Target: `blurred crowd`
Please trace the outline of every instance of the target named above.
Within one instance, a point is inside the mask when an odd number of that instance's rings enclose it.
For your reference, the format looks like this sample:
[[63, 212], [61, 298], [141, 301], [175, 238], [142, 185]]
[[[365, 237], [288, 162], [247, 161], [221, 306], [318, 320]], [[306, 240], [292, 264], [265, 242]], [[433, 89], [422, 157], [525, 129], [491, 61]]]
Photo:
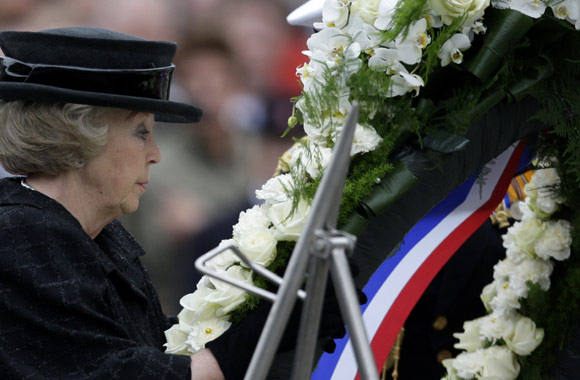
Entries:
[[[157, 125], [156, 136], [162, 155], [161, 163], [151, 168], [151, 179], [138, 211], [121, 219], [125, 226], [143, 245], [147, 253], [143, 259], [158, 289], [166, 313], [174, 313], [180, 310], [179, 297], [194, 290], [198, 276], [192, 267], [195, 257], [216, 246], [220, 241], [231, 237], [231, 228], [240, 212], [255, 203], [254, 191], [271, 177], [277, 165], [278, 158], [293, 142], [291, 137], [281, 138], [292, 110], [290, 99], [301, 92], [294, 70], [306, 60], [302, 54], [311, 31], [287, 25], [286, 16], [304, 1], [297, 0], [1, 0], [0, 5], [0, 30], [34, 30], [71, 26], [91, 26], [107, 28], [153, 40], [167, 40], [179, 42], [171, 100], [195, 103], [204, 109], [202, 122], [190, 125]], [[0, 177], [7, 174], [0, 169]]]

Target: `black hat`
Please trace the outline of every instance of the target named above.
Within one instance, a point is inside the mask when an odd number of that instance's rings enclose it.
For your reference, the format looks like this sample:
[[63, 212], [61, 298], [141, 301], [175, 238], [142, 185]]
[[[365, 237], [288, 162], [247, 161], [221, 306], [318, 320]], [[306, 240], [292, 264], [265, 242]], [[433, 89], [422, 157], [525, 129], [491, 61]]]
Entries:
[[52, 29], [36, 32], [0, 31], [0, 46], [6, 57], [0, 57], [0, 99], [74, 103], [117, 108], [154, 113], [157, 121], [178, 122], [198, 122], [203, 111], [197, 106], [169, 101], [169, 88], [174, 67], [172, 62], [176, 49], [176, 43], [161, 41], [150, 41], [129, 35], [98, 28], [86, 27]]

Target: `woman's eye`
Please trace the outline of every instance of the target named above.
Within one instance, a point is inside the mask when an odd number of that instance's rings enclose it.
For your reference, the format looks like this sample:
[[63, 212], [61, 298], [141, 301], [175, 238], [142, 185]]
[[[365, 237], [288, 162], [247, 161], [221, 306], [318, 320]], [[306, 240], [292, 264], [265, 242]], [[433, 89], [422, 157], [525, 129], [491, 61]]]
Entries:
[[140, 128], [138, 131], [138, 135], [144, 140], [148, 139], [147, 138], [147, 135], [151, 132], [145, 128]]

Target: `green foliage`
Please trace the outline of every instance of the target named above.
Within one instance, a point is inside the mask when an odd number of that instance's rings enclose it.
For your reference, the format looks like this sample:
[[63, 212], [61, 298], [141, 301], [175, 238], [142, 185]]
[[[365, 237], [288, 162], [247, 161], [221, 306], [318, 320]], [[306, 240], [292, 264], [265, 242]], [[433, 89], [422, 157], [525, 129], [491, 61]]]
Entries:
[[406, 35], [411, 24], [416, 21], [424, 17], [425, 17], [425, 12], [427, 0], [402, 0], [398, 2], [391, 24], [385, 33], [385, 40], [393, 40], [401, 34]]

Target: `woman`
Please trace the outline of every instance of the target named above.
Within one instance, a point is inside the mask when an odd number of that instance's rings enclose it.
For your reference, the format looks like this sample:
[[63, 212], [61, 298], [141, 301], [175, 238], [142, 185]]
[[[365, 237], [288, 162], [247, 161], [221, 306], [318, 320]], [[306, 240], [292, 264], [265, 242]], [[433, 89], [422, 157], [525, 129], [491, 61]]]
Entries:
[[[230, 354], [249, 342], [234, 332], [216, 341], [215, 345], [190, 357], [163, 354], [164, 332], [171, 324], [163, 314], [155, 291], [139, 259], [144, 251], [115, 219], [136, 210], [149, 180], [149, 168], [160, 161], [160, 153], [153, 136], [154, 119], [177, 122], [196, 122], [202, 114], [198, 107], [167, 101], [176, 44], [168, 42], [155, 42], [97, 28], [64, 28], [37, 32], [0, 32], [0, 46], [6, 55], [0, 60], [0, 164], [12, 173], [25, 177], [0, 179], [0, 349], [0, 379], [222, 379], [232, 367], [228, 361], [247, 360]], [[252, 341], [260, 332], [245, 327]]]

